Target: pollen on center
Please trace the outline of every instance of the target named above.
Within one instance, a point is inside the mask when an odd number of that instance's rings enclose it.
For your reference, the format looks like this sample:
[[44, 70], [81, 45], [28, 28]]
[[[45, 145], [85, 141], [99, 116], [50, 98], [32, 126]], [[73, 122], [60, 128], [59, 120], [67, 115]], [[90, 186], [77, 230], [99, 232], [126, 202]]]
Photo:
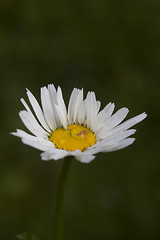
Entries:
[[89, 147], [94, 146], [92, 145], [96, 144], [96, 138], [95, 134], [85, 127], [80, 125], [77, 125], [73, 124], [75, 125], [70, 125], [66, 128], [68, 129], [61, 128], [57, 129], [58, 130], [53, 131], [49, 137], [49, 140], [53, 142], [56, 147], [56, 148], [65, 150], [70, 151], [74, 151], [78, 149], [82, 151], [84, 151]]

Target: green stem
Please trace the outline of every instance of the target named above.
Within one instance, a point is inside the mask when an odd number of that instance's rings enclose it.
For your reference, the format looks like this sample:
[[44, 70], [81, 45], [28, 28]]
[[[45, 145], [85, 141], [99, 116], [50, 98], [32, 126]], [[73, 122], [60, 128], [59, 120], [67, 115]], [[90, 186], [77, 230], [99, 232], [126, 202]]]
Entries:
[[54, 240], [63, 240], [63, 213], [64, 197], [66, 182], [70, 166], [72, 161], [72, 157], [71, 157], [63, 160], [63, 164], [59, 181], [58, 185], [57, 194], [56, 202], [55, 215], [55, 236]]

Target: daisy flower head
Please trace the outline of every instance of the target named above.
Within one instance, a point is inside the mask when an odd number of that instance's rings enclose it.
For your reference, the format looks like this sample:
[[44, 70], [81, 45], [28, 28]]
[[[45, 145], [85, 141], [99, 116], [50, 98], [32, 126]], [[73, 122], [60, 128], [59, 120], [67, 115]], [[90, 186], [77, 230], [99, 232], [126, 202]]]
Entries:
[[73, 156], [79, 161], [87, 163], [93, 160], [98, 152], [109, 152], [124, 148], [130, 145], [134, 142], [135, 138], [129, 137], [134, 134], [136, 130], [130, 128], [147, 117], [146, 113], [142, 113], [122, 123], [129, 111], [126, 107], [122, 108], [113, 114], [115, 106], [114, 103], [108, 103], [101, 111], [100, 108], [101, 102], [96, 100], [95, 92], [88, 92], [86, 98], [83, 97], [83, 89], [74, 88], [71, 94], [68, 105], [68, 109], [67, 109], [63, 99], [62, 91], [59, 86], [56, 90], [53, 84], [50, 84], [46, 87], [41, 87], [41, 107], [31, 92], [27, 88], [27, 94], [32, 110], [31, 109], [22, 97], [21, 101], [24, 106], [25, 110], [20, 111], [19, 115], [22, 121], [31, 134], [29, 134], [24, 131], [17, 129], [17, 131], [12, 134], [21, 138], [23, 143], [31, 146], [42, 151], [41, 156], [42, 160], [50, 160], [52, 159], [57, 160], [69, 156]]

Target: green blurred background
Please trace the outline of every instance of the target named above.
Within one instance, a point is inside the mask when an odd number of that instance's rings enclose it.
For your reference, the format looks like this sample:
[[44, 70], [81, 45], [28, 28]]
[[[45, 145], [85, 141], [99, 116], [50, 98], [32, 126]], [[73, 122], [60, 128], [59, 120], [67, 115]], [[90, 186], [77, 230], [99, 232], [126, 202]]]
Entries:
[[0, 168], [0, 240], [15, 240], [17, 234], [27, 231], [34, 234], [42, 240], [51, 240], [53, 235], [53, 220], [56, 189], [62, 162], [49, 161], [45, 162], [40, 160], [40, 151], [22, 144], [19, 139], [8, 134], [18, 128], [26, 130], [19, 118], [18, 113], [23, 107], [19, 100], [23, 96], [26, 100], [25, 88], [30, 89], [38, 100], [40, 87], [53, 83], [62, 87], [65, 99], [67, 103], [73, 87], [84, 88], [85, 93], [89, 90], [95, 91], [97, 97], [102, 103], [103, 108], [110, 100], [116, 104], [116, 110], [124, 106], [130, 109], [129, 118], [144, 111], [148, 112], [148, 118], [137, 126], [136, 141], [132, 146], [117, 152], [102, 154], [98, 154], [95, 160], [89, 164], [82, 164], [74, 159], [69, 175], [65, 199], [65, 240], [105, 240], [160, 239], [160, 175], [159, 144], [160, 103], [159, 99], [160, 75], [160, 0], [134, 0], [126, 1], [112, 0], [50, 1], [42, 1], [34, 0], [20, 1], [0, 0], [0, 77], [1, 81], [0, 96], [1, 109]]

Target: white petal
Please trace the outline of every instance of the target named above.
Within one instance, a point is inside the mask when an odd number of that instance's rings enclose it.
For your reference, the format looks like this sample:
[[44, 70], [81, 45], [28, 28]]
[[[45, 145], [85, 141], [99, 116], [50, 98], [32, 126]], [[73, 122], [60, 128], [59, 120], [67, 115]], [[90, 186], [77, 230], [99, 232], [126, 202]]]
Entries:
[[113, 103], [109, 103], [109, 105], [108, 103], [104, 109], [106, 116], [105, 115], [106, 119], [110, 118], [110, 117], [112, 114], [114, 110], [115, 106], [115, 104]]
[[86, 121], [87, 127], [93, 131], [94, 131], [94, 126], [97, 113], [97, 104], [96, 97], [94, 92], [88, 92], [85, 104], [86, 108]]
[[[32, 117], [35, 121], [35, 123], [36, 121], [39, 126], [39, 123], [38, 122], [31, 111], [29, 107], [23, 98], [20, 99], [22, 103], [26, 109], [27, 111]], [[40, 125], [40, 127], [41, 127], [41, 126]]]
[[97, 101], [97, 113], [98, 113], [100, 109], [101, 103], [100, 101]]
[[78, 114], [80, 106], [83, 101], [83, 90], [81, 90], [74, 88], [70, 97], [68, 108], [68, 120], [69, 124], [78, 123]]
[[147, 114], [145, 113], [141, 113], [143, 114], [140, 114], [130, 119], [116, 127], [113, 131], [115, 133], [118, 131], [126, 130], [135, 125], [143, 120], [147, 117]]
[[98, 130], [99, 130], [103, 128], [106, 122], [106, 114], [103, 108], [102, 112], [101, 110], [96, 117], [96, 121], [94, 131], [96, 134], [97, 136]]
[[[133, 144], [133, 143], [135, 140], [135, 138], [127, 138], [126, 140], [125, 138], [117, 148], [115, 148], [115, 150], [119, 150], [124, 148], [132, 144]], [[113, 152], [113, 149], [112, 150]]]
[[77, 150], [69, 153], [71, 154], [71, 155], [75, 157], [78, 161], [85, 163], [88, 163], [92, 161], [95, 157], [94, 155], [101, 151], [101, 145], [100, 148], [98, 144], [93, 145], [95, 146], [89, 147], [85, 152], [79, 151], [81, 150]]
[[102, 111], [106, 110], [105, 111], [105, 112], [109, 111], [107, 110], [110, 109], [111, 105], [113, 105], [113, 103], [109, 102], [104, 108]]
[[50, 129], [54, 130], [56, 129], [56, 125], [54, 113], [52, 104], [48, 89], [46, 87], [42, 87], [44, 88], [41, 88], [41, 98], [42, 106], [44, 113], [45, 118], [50, 128]]
[[70, 152], [70, 155], [75, 157], [78, 161], [85, 163], [88, 163], [94, 159], [96, 157], [92, 154], [87, 154], [86, 150], [85, 152], [81, 152], [80, 150], [75, 150], [77, 151]]
[[78, 117], [78, 123], [81, 124], [86, 125], [86, 109], [85, 104], [86, 100], [84, 100], [81, 104], [79, 108], [78, 114], [77, 119]]
[[63, 158], [67, 156], [68, 156], [68, 152], [67, 151], [55, 148], [54, 149], [47, 151], [43, 152], [41, 155], [41, 159], [44, 160], [53, 160], [51, 159], [55, 160], [58, 160]]
[[28, 105], [24, 99], [22, 98], [20, 99], [22, 103], [28, 112], [33, 115]]
[[135, 138], [129, 138], [125, 139], [120, 143], [105, 150], [103, 151], [105, 152], [109, 152], [119, 150], [124, 148], [132, 144], [133, 144], [133, 143], [135, 140]]
[[48, 84], [48, 89], [51, 100], [54, 113], [55, 120], [58, 128], [59, 126], [60, 128], [60, 120], [56, 110], [55, 106], [57, 103], [57, 93], [55, 88], [53, 84]]
[[147, 115], [146, 113], [143, 113], [139, 115], [128, 120], [121, 124], [117, 126], [112, 129], [108, 129], [108, 126], [106, 125], [99, 129], [96, 133], [97, 138], [99, 139], [103, 139], [109, 136], [118, 132], [126, 130], [145, 119]]
[[[27, 89], [27, 92], [28, 98], [37, 117], [39, 121], [45, 129], [49, 132], [50, 132], [50, 129], [44, 117], [44, 115], [41, 108], [40, 107], [36, 99], [31, 92]], [[23, 103], [24, 105], [24, 102]]]
[[96, 117], [94, 129], [94, 132], [97, 134], [95, 135], [100, 135], [102, 134], [98, 132], [101, 131], [104, 127], [106, 123], [106, 121], [110, 118], [112, 113], [113, 113], [115, 106], [113, 103], [108, 103], [105, 108], [98, 113]]
[[11, 134], [18, 137], [23, 138], [25, 137], [29, 139], [33, 137], [34, 138], [36, 137], [32, 135], [25, 132], [25, 131], [18, 129], [17, 128], [17, 132], [12, 132]]
[[78, 124], [78, 114], [80, 106], [83, 101], [83, 90], [78, 90], [77, 98], [76, 99], [75, 103], [75, 107], [73, 121], [74, 122], [77, 124]]
[[109, 130], [113, 128], [117, 125], [124, 120], [124, 119], [127, 115], [129, 111], [127, 108], [123, 108], [119, 110], [112, 116], [107, 120], [106, 116], [104, 112], [102, 112], [97, 116], [97, 120], [100, 116], [101, 117], [99, 121], [101, 123], [96, 125], [98, 125], [98, 127], [96, 129], [96, 134], [98, 137], [99, 138], [104, 138], [108, 136], [108, 133], [112, 132]]
[[119, 110], [111, 117], [110, 118], [107, 122], [106, 120], [105, 127], [106, 129], [110, 129], [113, 128], [123, 121], [124, 119], [127, 115], [129, 111], [127, 108], [122, 108]]
[[61, 122], [61, 123], [66, 130], [68, 124], [67, 117], [67, 113], [65, 104], [63, 99], [62, 92], [60, 87], [58, 87], [57, 94], [57, 105], [55, 105], [59, 118]]
[[53, 106], [55, 104], [57, 104], [57, 93], [55, 88], [53, 84], [48, 84], [48, 89], [52, 102]]
[[83, 163], [89, 163], [96, 158], [95, 157], [94, 155], [79, 155], [74, 157], [79, 161]]
[[47, 138], [48, 134], [48, 132], [47, 132], [39, 125], [37, 121], [33, 116], [33, 115], [28, 112], [24, 110], [20, 112], [19, 115], [24, 124], [30, 132], [34, 134], [36, 136]]
[[110, 136], [101, 141], [101, 146], [108, 148], [106, 147], [110, 146], [113, 146], [121, 141], [126, 138], [134, 134], [136, 131], [135, 129], [130, 129], [130, 130], [119, 132], [115, 134], [113, 134]]
[[53, 148], [54, 146], [52, 142], [46, 139], [40, 137], [36, 137], [29, 134], [21, 130], [17, 129], [17, 132], [13, 133], [12, 134], [21, 138], [23, 143], [33, 147], [42, 151], [45, 151]]
[[68, 120], [69, 124], [72, 124], [73, 122], [74, 115], [75, 105], [76, 97], [78, 93], [78, 89], [74, 88], [71, 94], [68, 106]]

